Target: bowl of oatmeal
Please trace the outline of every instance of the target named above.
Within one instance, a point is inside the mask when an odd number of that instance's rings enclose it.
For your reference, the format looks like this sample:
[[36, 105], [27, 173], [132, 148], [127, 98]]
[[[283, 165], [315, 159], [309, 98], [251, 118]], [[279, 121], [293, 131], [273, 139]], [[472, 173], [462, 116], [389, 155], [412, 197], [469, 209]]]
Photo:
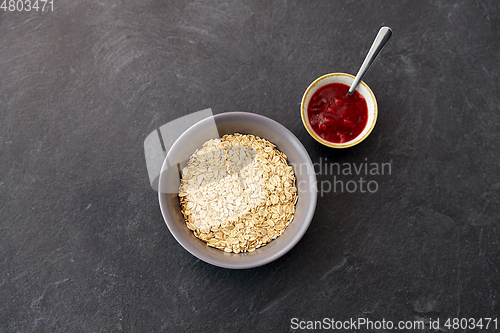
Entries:
[[192, 126], [179, 137], [168, 152], [159, 176], [159, 199], [161, 212], [168, 228], [176, 240], [189, 252], [201, 260], [220, 267], [238, 269], [261, 266], [277, 259], [294, 247], [305, 233], [312, 219], [316, 204], [316, 178], [310, 157], [300, 141], [286, 128], [272, 119], [256, 114], [241, 112], [229, 112], [204, 119]]

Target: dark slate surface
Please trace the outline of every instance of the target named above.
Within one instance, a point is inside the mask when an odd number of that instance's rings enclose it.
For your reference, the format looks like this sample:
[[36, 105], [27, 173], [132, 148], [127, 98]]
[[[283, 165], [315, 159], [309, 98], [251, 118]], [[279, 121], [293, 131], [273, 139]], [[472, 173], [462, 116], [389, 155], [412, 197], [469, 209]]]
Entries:
[[[499, 66], [500, 60], [500, 4], [496, 1], [219, 1], [55, 0], [53, 12], [0, 12], [0, 332], [291, 332], [291, 319], [310, 320], [363, 318], [395, 321], [440, 319], [442, 331], [445, 318], [500, 317], [499, 142], [500, 122]], [[301, 140], [315, 163], [391, 163], [391, 174], [360, 176], [378, 183], [377, 193], [330, 192], [319, 197], [316, 213], [309, 230], [295, 248], [279, 260], [260, 268], [237, 271], [215, 267], [195, 259], [174, 240], [162, 220], [156, 194], [149, 186], [142, 143], [147, 135], [166, 122], [210, 106], [217, 113], [239, 110], [262, 114], [281, 122]], [[366, 142], [344, 151], [321, 147], [305, 131], [298, 113], [303, 92], [317, 76], [337, 71], [355, 74], [379, 28], [385, 24], [394, 29], [393, 37], [365, 78], [378, 99], [380, 115], [376, 127]], [[360, 175], [333, 175], [321, 173], [319, 181], [359, 181]]]

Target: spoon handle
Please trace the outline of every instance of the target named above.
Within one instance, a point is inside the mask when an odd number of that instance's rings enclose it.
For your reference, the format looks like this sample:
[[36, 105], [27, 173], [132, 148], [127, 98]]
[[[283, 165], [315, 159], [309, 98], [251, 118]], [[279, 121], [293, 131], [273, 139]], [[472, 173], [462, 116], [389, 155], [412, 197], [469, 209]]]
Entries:
[[364, 75], [368, 70], [373, 62], [376, 58], [392, 35], [392, 30], [388, 27], [382, 27], [379, 31], [367, 55], [356, 76], [348, 92], [350, 96], [355, 90]]

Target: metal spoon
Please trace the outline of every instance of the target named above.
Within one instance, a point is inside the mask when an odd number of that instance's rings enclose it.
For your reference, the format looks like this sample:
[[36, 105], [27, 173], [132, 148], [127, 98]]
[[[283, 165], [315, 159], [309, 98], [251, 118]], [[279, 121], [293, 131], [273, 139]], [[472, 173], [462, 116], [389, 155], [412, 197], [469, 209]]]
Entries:
[[390, 38], [392, 34], [392, 30], [388, 27], [382, 27], [379, 31], [366, 57], [355, 78], [348, 92], [350, 96], [355, 90], [364, 75], [368, 70], [374, 61]]

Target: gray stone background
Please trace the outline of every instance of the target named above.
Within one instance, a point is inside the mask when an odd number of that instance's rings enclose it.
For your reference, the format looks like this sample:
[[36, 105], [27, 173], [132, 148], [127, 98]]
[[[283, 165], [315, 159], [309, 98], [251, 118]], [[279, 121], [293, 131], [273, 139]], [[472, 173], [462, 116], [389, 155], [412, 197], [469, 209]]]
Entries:
[[[395, 321], [441, 319], [441, 331], [452, 331], [443, 326], [445, 318], [500, 317], [499, 140], [500, 3], [493, 1], [256, 1], [54, 0], [54, 12], [0, 12], [0, 332], [289, 332], [292, 318], [307, 320], [364, 318]], [[366, 177], [379, 183], [376, 194], [331, 192], [319, 198], [315, 216], [304, 238], [285, 256], [265, 266], [247, 270], [226, 270], [198, 261], [175, 241], [162, 220], [156, 194], [148, 183], [143, 147], [145, 137], [164, 123], [210, 106], [215, 113], [241, 111], [263, 114], [282, 123], [300, 139], [314, 162], [363, 163], [392, 163], [391, 175]], [[299, 108], [303, 92], [314, 79], [329, 72], [356, 73], [380, 26], [391, 26], [395, 34], [364, 79], [379, 100], [379, 119], [373, 132], [362, 144], [342, 151], [322, 147], [309, 136], [300, 121]], [[358, 176], [338, 175], [342, 181], [359, 180]], [[333, 175], [318, 175], [318, 180], [333, 180]]]

